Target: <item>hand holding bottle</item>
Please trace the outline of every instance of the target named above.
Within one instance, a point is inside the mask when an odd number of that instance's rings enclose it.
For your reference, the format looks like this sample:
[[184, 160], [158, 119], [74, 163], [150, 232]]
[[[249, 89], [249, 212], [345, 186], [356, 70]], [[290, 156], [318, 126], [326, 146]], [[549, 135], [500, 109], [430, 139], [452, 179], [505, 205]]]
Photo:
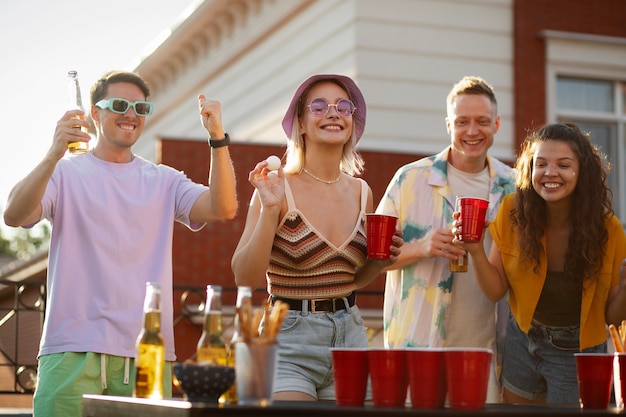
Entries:
[[69, 126], [85, 134], [86, 135], [70, 135], [75, 137], [76, 140], [67, 142], [67, 148], [71, 154], [83, 154], [88, 152], [89, 150], [88, 142], [83, 139], [89, 140], [88, 129], [89, 125], [85, 119], [85, 110], [82, 103], [82, 97], [80, 87], [78, 80], [77, 71], [68, 71], [68, 107], [73, 112], [65, 114], [69, 115], [71, 119], [83, 121], [80, 123], [75, 123]]

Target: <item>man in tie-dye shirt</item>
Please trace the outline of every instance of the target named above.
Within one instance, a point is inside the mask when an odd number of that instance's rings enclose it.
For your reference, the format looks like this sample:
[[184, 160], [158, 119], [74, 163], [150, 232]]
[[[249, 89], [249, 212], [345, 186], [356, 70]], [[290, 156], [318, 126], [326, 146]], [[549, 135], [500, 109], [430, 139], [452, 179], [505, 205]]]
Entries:
[[[486, 298], [476, 282], [471, 261], [467, 272], [449, 272], [449, 262], [465, 252], [452, 245], [452, 218], [456, 196], [470, 196], [489, 200], [488, 220], [494, 219], [503, 196], [514, 191], [514, 174], [511, 168], [498, 160], [487, 155], [500, 125], [496, 99], [492, 87], [480, 77], [465, 77], [454, 85], [447, 98], [447, 130], [451, 137], [451, 145], [440, 153], [403, 166], [394, 174], [376, 212], [398, 216], [405, 242], [402, 253], [387, 273], [384, 304], [384, 339], [386, 347], [487, 347], [496, 350], [496, 328], [497, 306]], [[500, 390], [494, 365], [487, 402], [500, 402]], [[488, 231], [483, 243], [488, 247], [492, 244]]]

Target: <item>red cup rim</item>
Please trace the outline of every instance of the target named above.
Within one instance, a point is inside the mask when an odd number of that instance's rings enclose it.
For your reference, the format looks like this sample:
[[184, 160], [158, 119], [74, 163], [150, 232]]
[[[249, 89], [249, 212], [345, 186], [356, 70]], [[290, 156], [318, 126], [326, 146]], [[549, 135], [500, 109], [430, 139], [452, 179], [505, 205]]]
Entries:
[[448, 348], [444, 348], [443, 347], [444, 351], [455, 352], [485, 352], [493, 354], [493, 350], [488, 348], [472, 347], [446, 347]]
[[[612, 357], [616, 354], [614, 353], [609, 353], [591, 352], [577, 352], [579, 353], [574, 353], [574, 356], [595, 356], [608, 357]], [[618, 353], [620, 352], [615, 352]]]
[[477, 200], [489, 203], [489, 200], [482, 198], [477, 197], [461, 196], [463, 197], [458, 197], [459, 201], [460, 200], [466, 199]]
[[448, 348], [440, 347], [408, 347], [403, 349], [409, 352], [415, 351], [422, 352], [442, 352], [446, 350]]
[[338, 347], [334, 347], [329, 349], [332, 351], [365, 351], [369, 350], [368, 348], [354, 347], [356, 348]]
[[388, 217], [398, 219], [398, 216], [385, 214], [375, 213], [368, 213], [367, 212], [366, 217]]

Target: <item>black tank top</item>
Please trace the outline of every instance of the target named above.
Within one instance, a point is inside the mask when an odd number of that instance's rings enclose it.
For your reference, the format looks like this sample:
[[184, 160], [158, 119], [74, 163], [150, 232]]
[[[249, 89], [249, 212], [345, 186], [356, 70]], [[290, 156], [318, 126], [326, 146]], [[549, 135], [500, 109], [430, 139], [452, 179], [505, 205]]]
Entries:
[[542, 292], [534, 313], [534, 319], [547, 326], [563, 327], [566, 326], [575, 326], [580, 324], [580, 320], [582, 297], [582, 286], [575, 286], [570, 284], [565, 281], [565, 272], [548, 271]]

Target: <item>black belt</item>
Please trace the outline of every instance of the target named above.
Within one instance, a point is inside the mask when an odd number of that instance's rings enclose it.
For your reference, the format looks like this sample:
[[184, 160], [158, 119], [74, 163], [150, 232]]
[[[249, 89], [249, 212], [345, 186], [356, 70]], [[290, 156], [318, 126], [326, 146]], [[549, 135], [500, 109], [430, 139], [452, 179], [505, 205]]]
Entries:
[[270, 297], [270, 301], [273, 306], [276, 300], [289, 304], [288, 305], [291, 310], [295, 310], [302, 311], [306, 309], [308, 312], [315, 313], [335, 312], [336, 311], [346, 309], [346, 304], [344, 300], [347, 300], [348, 307], [351, 307], [355, 305], [356, 294], [353, 292], [346, 297], [330, 299], [317, 299], [305, 300], [291, 299], [272, 296]]

